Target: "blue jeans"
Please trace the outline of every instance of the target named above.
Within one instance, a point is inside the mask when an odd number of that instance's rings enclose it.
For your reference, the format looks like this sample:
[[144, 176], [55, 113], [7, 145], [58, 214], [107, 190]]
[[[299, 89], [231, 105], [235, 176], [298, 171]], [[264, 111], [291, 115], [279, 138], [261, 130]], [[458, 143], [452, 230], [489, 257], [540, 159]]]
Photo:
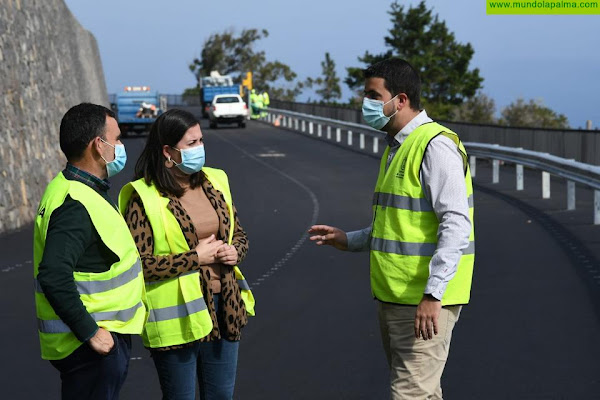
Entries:
[[[152, 355], [158, 374], [164, 400], [194, 400], [196, 391], [196, 378], [199, 385], [200, 396], [201, 400], [231, 400], [233, 396], [236, 376], [239, 341], [230, 341], [222, 339], [217, 341], [205, 342], [195, 342], [190, 346], [179, 349], [164, 351], [152, 351]], [[218, 313], [220, 295], [214, 295], [214, 300], [219, 322], [219, 327], [225, 329]]]
[[131, 348], [131, 340], [130, 335], [111, 333], [115, 343], [113, 349], [105, 356], [98, 354], [87, 345], [83, 344], [70, 355], [64, 359], [51, 361], [52, 365], [60, 371], [61, 383], [62, 400], [78, 400], [82, 399], [99, 400], [118, 400], [119, 392], [126, 378], [129, 364]]

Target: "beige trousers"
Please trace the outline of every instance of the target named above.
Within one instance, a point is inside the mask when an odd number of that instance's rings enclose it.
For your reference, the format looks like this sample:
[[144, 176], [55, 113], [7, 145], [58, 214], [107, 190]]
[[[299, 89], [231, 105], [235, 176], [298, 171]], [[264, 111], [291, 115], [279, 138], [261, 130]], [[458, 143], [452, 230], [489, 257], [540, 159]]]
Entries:
[[399, 400], [442, 399], [441, 378], [448, 355], [453, 328], [459, 317], [461, 306], [447, 306], [442, 308], [438, 321], [438, 333], [432, 340], [415, 339], [414, 326], [416, 306], [411, 306], [388, 303], [378, 302], [380, 327], [383, 344], [390, 368], [391, 396], [392, 400]]

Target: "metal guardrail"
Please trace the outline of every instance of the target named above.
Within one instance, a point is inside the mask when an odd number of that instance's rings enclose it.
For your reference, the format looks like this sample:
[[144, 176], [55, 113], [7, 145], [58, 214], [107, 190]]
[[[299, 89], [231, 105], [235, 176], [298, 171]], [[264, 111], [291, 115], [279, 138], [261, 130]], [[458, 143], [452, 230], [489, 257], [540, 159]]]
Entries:
[[[594, 224], [600, 225], [600, 167], [543, 153], [522, 149], [489, 144], [465, 142], [465, 146], [470, 158], [470, 165], [472, 176], [476, 176], [476, 161], [478, 157], [492, 160], [492, 183], [498, 183], [500, 162], [507, 162], [516, 165], [516, 190], [524, 190], [524, 167], [542, 171], [542, 198], [550, 198], [550, 176], [554, 175], [563, 178], [567, 181], [567, 210], [574, 210], [576, 206], [576, 183], [587, 186], [594, 190]], [[307, 134], [319, 138], [332, 141], [336, 144], [367, 154], [379, 156], [386, 146], [379, 146], [380, 140], [384, 140], [381, 132], [365, 125], [337, 120], [280, 109], [265, 108], [266, 116], [259, 119], [277, 126]], [[358, 144], [353, 140], [354, 133], [358, 133]], [[347, 140], [341, 140], [344, 132]], [[332, 136], [335, 128], [335, 138]], [[371, 141], [371, 145], [366, 144]]]
[[[516, 148], [521, 147], [532, 151], [543, 152], [593, 165], [600, 165], [600, 138], [600, 132], [597, 127], [595, 130], [581, 129], [552, 129], [525, 127], [512, 127], [489, 124], [480, 124], [452, 121], [438, 121], [443, 125], [456, 132], [460, 132], [461, 138], [464, 142], [495, 144]], [[354, 108], [312, 103], [303, 103], [284, 101], [273, 98], [270, 105], [275, 108], [350, 122], [365, 124], [359, 107]]]

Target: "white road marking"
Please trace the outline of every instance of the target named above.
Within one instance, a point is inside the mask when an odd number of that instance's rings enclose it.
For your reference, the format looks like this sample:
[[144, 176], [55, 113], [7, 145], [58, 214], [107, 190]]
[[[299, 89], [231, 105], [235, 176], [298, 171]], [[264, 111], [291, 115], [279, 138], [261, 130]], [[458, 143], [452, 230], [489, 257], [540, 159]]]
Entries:
[[[227, 143], [258, 163], [274, 171], [285, 178], [289, 180], [304, 190], [309, 196], [313, 204], [313, 212], [308, 227], [316, 224], [318, 217], [320, 206], [319, 202], [313, 191], [297, 179], [269, 164], [259, 158], [261, 155], [256, 156], [248, 152], [233, 142], [224, 138], [221, 136], [216, 136], [214, 137]], [[274, 274], [278, 269], [284, 266], [286, 262], [290, 259], [308, 238], [308, 228], [305, 228], [303, 233], [297, 241], [285, 254], [280, 260], [278, 260], [270, 270], [259, 277], [255, 281], [249, 282], [250, 286], [258, 286], [258, 284]], [[273, 154], [283, 154], [283, 153], [270, 152], [262, 154], [266, 157], [281, 157]]]

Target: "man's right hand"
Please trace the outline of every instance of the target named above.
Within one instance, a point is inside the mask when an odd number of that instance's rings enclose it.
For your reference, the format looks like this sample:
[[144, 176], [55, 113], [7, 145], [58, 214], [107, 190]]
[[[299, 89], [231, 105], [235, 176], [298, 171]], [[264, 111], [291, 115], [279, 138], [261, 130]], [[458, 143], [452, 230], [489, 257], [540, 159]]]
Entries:
[[317, 245], [330, 245], [340, 250], [348, 250], [348, 245], [347, 236], [345, 232], [338, 228], [326, 225], [314, 225], [309, 229], [308, 233], [312, 235], [309, 240], [316, 242]]
[[223, 240], [216, 240], [215, 236], [213, 233], [210, 237], [200, 240], [195, 248], [199, 258], [200, 265], [207, 265], [212, 264], [216, 262], [215, 258], [218, 250], [223, 244]]
[[113, 348], [115, 345], [114, 340], [110, 332], [102, 328], [99, 328], [95, 335], [90, 339], [88, 341], [89, 346], [96, 352], [99, 354], [104, 355], [108, 354]]

